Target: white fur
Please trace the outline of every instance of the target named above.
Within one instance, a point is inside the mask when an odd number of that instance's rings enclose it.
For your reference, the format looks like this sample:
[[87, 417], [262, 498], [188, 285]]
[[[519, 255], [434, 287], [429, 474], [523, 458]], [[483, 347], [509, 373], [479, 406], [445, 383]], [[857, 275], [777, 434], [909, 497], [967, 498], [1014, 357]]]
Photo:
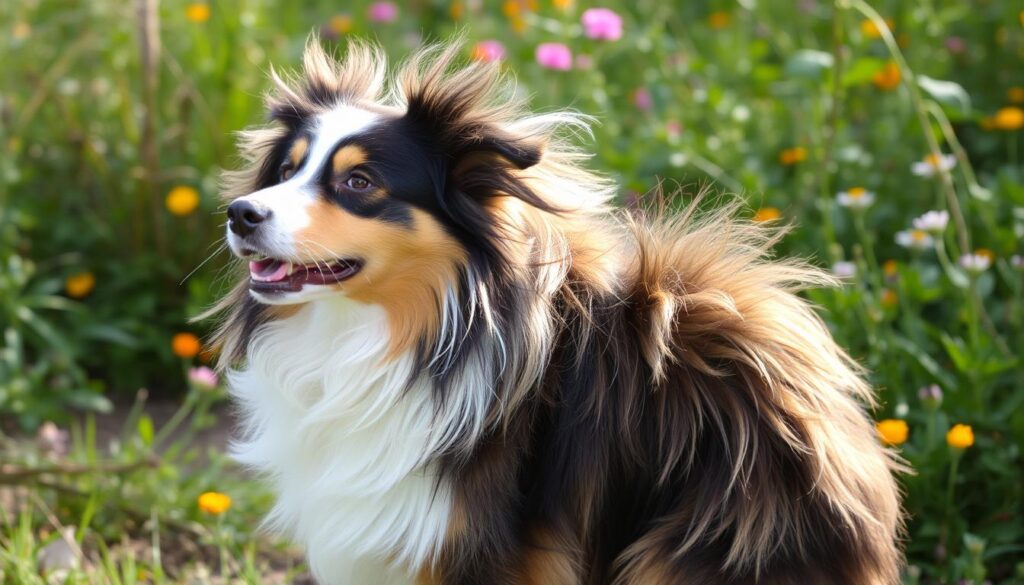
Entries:
[[[233, 448], [233, 455], [241, 462], [270, 476], [278, 491], [278, 501], [267, 521], [306, 547], [312, 572], [325, 585], [411, 583], [412, 573], [437, 554], [447, 528], [452, 499], [451, 485], [439, 477], [431, 458], [453, 440], [451, 435], [480, 428], [482, 416], [475, 399], [460, 407], [450, 403], [443, 413], [437, 412], [428, 381], [414, 371], [411, 355], [385, 362], [389, 336], [385, 311], [378, 306], [358, 304], [339, 295], [303, 305], [295, 315], [269, 324], [256, 333], [248, 351], [248, 369], [230, 373], [230, 388], [245, 412], [243, 437]], [[483, 384], [479, 377], [471, 376], [470, 384]]]

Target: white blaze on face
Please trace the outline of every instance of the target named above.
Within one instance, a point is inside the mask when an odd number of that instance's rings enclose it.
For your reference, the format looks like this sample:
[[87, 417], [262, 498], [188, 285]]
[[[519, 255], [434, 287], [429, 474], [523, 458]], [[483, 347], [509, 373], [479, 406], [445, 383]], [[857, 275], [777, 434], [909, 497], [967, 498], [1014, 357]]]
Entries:
[[[317, 197], [317, 177], [341, 140], [349, 136], [360, 133], [380, 120], [380, 115], [370, 111], [343, 104], [317, 116], [311, 130], [311, 144], [305, 161], [296, 174], [286, 181], [240, 198], [251, 202], [259, 208], [271, 212], [271, 217], [260, 229], [259, 241], [263, 252], [278, 258], [297, 258], [304, 252], [296, 247], [295, 234], [307, 227], [311, 221], [308, 211]], [[227, 229], [227, 236], [229, 244], [234, 252], [239, 253], [245, 246], [243, 239]]]

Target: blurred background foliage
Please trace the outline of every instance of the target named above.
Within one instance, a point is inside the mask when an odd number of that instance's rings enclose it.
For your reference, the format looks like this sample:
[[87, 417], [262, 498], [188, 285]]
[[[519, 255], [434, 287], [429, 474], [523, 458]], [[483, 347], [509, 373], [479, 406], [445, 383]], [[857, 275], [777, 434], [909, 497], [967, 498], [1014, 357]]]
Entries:
[[224, 220], [217, 194], [218, 172], [238, 165], [232, 132], [264, 120], [261, 100], [270, 66], [294, 68], [310, 30], [339, 51], [351, 36], [377, 39], [396, 60], [424, 42], [464, 33], [467, 59], [500, 60], [538, 110], [571, 107], [596, 117], [593, 165], [620, 180], [623, 205], [642, 205], [659, 182], [742, 194], [750, 202], [752, 219], [795, 224], [779, 252], [807, 256], [844, 279], [844, 287], [810, 294], [838, 339], [866, 368], [879, 393], [879, 438], [899, 449], [916, 473], [902, 477], [908, 496], [908, 582], [1020, 583], [1024, 576], [1024, 464], [1024, 364], [1024, 178], [1021, 165], [1024, 109], [1024, 12], [1018, 0], [937, 1], [841, 0], [663, 2], [606, 0], [596, 14], [582, 0], [411, 0], [400, 3], [234, 0], [195, 3], [167, 0], [14, 0], [0, 6], [0, 415], [29, 431], [48, 419], [66, 421], [72, 409], [105, 410], [145, 385], [154, 396], [179, 397], [188, 365], [210, 360], [199, 341], [207, 325], [187, 323], [230, 284], [228, 259], [219, 242]]

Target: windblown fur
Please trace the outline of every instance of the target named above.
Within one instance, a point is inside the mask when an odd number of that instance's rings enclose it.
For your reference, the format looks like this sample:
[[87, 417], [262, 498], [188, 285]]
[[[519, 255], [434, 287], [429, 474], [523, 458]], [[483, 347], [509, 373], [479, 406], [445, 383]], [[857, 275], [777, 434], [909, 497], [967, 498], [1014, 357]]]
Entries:
[[704, 212], [700, 198], [676, 213], [637, 214], [609, 207], [615, 186], [582, 166], [585, 156], [566, 142], [566, 132], [586, 132], [585, 119], [569, 113], [535, 115], [525, 112], [493, 65], [457, 66], [458, 46], [427, 48], [402, 66], [389, 84], [381, 51], [355, 43], [338, 63], [312, 42], [301, 79], [287, 82], [274, 74], [277, 90], [268, 100], [273, 124], [241, 135], [247, 166], [226, 176], [229, 200], [269, 188], [296, 129], [311, 123], [319, 133], [337, 108], [362, 109], [379, 116], [354, 135], [369, 134], [366, 144], [413, 148], [405, 159], [425, 172], [417, 187], [389, 188], [394, 217], [405, 208], [427, 212], [405, 226], [436, 222], [457, 252], [423, 261], [438, 267], [422, 273], [405, 270], [398, 300], [341, 283], [334, 296], [281, 306], [260, 303], [244, 282], [214, 310], [227, 313], [216, 337], [246, 422], [235, 452], [242, 461], [269, 475], [280, 495], [271, 521], [306, 546], [315, 575], [324, 583], [517, 584], [647, 584], [884, 585], [898, 583], [900, 510], [892, 457], [879, 445], [864, 408], [872, 404], [871, 390], [798, 291], [832, 281], [806, 264], [769, 258], [778, 233], [739, 219], [735, 201]]

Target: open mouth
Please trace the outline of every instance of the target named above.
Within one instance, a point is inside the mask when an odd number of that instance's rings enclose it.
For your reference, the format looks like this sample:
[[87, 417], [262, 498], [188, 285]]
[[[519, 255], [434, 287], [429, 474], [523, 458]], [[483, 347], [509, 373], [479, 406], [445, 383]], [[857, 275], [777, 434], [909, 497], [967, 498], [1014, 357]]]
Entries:
[[310, 264], [299, 264], [268, 257], [262, 257], [249, 261], [250, 281], [249, 286], [250, 290], [261, 292], [299, 292], [305, 284], [323, 285], [343, 282], [358, 273], [362, 267], [362, 262], [352, 259], [341, 259]]

